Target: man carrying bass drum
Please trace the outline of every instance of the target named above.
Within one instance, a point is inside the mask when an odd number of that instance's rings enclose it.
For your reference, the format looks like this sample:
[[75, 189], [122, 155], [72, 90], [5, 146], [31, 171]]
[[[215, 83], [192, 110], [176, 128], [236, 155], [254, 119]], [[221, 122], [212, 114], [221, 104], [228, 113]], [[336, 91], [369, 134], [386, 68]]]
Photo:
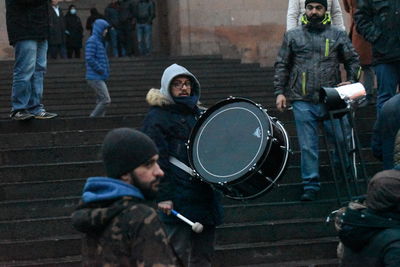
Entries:
[[[165, 224], [167, 233], [171, 243], [184, 266], [197, 266], [202, 267], [211, 266], [215, 240], [215, 229], [222, 221], [222, 206], [220, 200], [220, 194], [212, 189], [210, 185], [199, 180], [169, 162], [170, 156], [189, 166], [189, 162], [186, 143], [201, 111], [198, 105], [200, 94], [200, 84], [196, 77], [185, 68], [176, 64], [174, 64], [165, 69], [161, 79], [161, 89], [150, 89], [146, 98], [151, 107], [143, 123], [143, 131], [153, 139], [158, 147], [160, 156], [159, 163], [166, 174], [161, 181], [159, 193], [157, 198], [158, 206], [161, 211], [159, 214], [161, 219]], [[169, 216], [173, 208], [191, 220], [201, 223], [205, 227], [201, 233], [196, 233], [183, 222], [174, 216]]]

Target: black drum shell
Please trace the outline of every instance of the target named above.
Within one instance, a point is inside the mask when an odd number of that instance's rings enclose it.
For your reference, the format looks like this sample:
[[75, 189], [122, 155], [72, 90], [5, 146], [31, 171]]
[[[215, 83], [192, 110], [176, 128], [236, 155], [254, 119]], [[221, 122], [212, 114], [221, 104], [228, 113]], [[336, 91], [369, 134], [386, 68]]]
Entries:
[[[254, 198], [270, 190], [276, 182], [283, 174], [287, 166], [289, 155], [289, 138], [282, 124], [276, 118], [271, 118], [261, 106], [245, 98], [230, 98], [219, 102], [210, 108], [200, 117], [192, 131], [188, 143], [189, 162], [191, 166], [198, 178], [210, 184], [222, 192], [228, 197], [235, 199], [247, 199]], [[252, 150], [244, 154], [248, 156], [252, 159], [244, 162], [235, 161], [236, 155], [240, 156], [242, 153], [235, 150], [236, 148], [234, 140], [232, 148], [235, 152], [233, 156], [229, 153], [225, 153], [221, 160], [221, 156], [216, 153], [206, 154], [210, 159], [203, 160], [206, 164], [202, 163], [203, 159], [201, 156], [203, 147], [213, 150], [214, 142], [216, 147], [215, 151], [218, 151], [218, 145], [222, 146], [225, 149], [230, 146], [228, 144], [217, 144], [229, 139], [236, 139], [235, 133], [241, 134], [241, 125], [237, 125], [243, 123], [244, 132], [249, 121], [242, 119], [247, 117], [260, 125], [253, 134], [260, 138], [259, 143], [249, 142], [250, 147], [256, 149], [256, 154]], [[221, 164], [210, 167], [215, 169], [222, 165], [226, 167], [226, 172], [230, 171], [230, 167], [245, 165], [240, 171], [231, 175], [223, 175], [220, 177], [207, 169], [207, 164], [215, 164], [213, 159], [217, 159], [216, 164]], [[240, 135], [239, 139], [242, 146], [238, 145], [238, 149], [246, 150], [248, 145], [244, 146]], [[222, 120], [223, 124], [220, 129], [218, 125], [213, 124], [214, 120]], [[214, 131], [222, 135], [222, 139], [215, 138]], [[250, 136], [252, 130], [246, 133], [246, 137]], [[232, 134], [229, 126], [236, 131]], [[206, 143], [211, 138], [211, 144]], [[257, 127], [254, 124], [249, 127]], [[253, 152], [256, 156], [252, 158]], [[231, 112], [231, 117], [227, 116]], [[263, 139], [258, 135], [262, 135]]]

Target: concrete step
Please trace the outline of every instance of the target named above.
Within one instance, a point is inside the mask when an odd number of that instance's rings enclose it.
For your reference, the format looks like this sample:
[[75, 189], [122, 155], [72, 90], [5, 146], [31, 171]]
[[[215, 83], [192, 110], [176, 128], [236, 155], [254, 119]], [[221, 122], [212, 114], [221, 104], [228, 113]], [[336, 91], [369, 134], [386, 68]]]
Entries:
[[81, 254], [81, 240], [80, 235], [66, 236], [59, 235], [51, 238], [43, 238], [35, 240], [6, 241], [0, 241], [0, 262], [9, 262], [17, 260], [20, 261], [28, 261], [40, 259], [52, 259], [70, 257], [75, 257]]
[[22, 267], [26, 266], [33, 267], [55, 267], [53, 266], [62, 267], [78, 267], [82, 265], [82, 257], [79, 255], [75, 256], [74, 256], [55, 258], [51, 258], [39, 259], [23, 261], [15, 261], [15, 260], [7, 262], [0, 262], [0, 266], [15, 267]]
[[32, 199], [27, 200], [11, 201], [0, 201], [0, 221], [5, 221], [9, 220], [11, 221], [29, 219], [34, 219], [50, 217], [54, 217], [69, 216], [77, 206], [79, 201], [80, 197], [68, 197], [64, 196], [59, 198], [46, 198], [34, 200]]
[[313, 239], [296, 239], [281, 241], [252, 244], [246, 244], [244, 239], [242, 244], [229, 245], [216, 247], [215, 259], [213, 266], [219, 267], [238, 266], [248, 266], [252, 264], [270, 264], [282, 262], [302, 261], [305, 257], [311, 261], [318, 261], [328, 259], [332, 259], [336, 257], [336, 249], [338, 242], [336, 237], [324, 237], [323, 238]]
[[47, 132], [72, 131], [79, 131], [101, 129], [111, 129], [121, 127], [137, 127], [143, 121], [143, 114], [135, 115], [134, 113], [129, 115], [108, 116], [101, 118], [91, 118], [87, 117], [73, 118], [57, 118], [49, 120], [34, 120], [24, 121], [0, 120], [0, 134], [19, 133]]
[[313, 239], [334, 236], [336, 235], [333, 225], [325, 225], [325, 218], [305, 218], [307, 219], [285, 220], [279, 221], [271, 220], [262, 222], [258, 221], [250, 223], [234, 224], [225, 224], [218, 228], [216, 235], [217, 245], [225, 245], [236, 244], [244, 241], [247, 243], [253, 243], [270, 242], [294, 239]]

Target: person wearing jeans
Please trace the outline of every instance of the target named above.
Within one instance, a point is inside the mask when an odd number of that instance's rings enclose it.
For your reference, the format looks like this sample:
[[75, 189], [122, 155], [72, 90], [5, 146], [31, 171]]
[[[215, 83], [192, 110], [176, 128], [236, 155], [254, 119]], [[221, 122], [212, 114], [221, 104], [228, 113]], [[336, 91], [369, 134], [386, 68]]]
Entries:
[[[293, 101], [292, 104], [294, 117], [295, 117], [297, 136], [303, 137], [298, 139], [301, 152], [301, 176], [303, 180], [303, 187], [305, 191], [310, 190], [319, 191], [320, 187], [319, 178], [319, 122], [322, 121], [325, 132], [329, 141], [334, 144], [335, 136], [340, 144], [344, 144], [346, 139], [348, 147], [350, 144], [350, 126], [347, 117], [343, 117], [343, 132], [339, 119], [334, 119], [333, 122], [334, 127], [332, 128], [331, 120], [323, 120], [327, 115], [327, 111], [325, 105], [321, 104], [315, 104], [304, 101]], [[340, 165], [338, 153], [334, 152], [333, 159], [336, 167]], [[349, 161], [345, 156], [344, 161], [347, 168]], [[342, 135], [344, 130], [345, 137]]]
[[48, 1], [44, 0], [33, 1], [31, 0], [6, 0], [6, 18], [8, 35], [10, 44], [14, 47], [15, 59], [11, 99], [11, 113], [10, 117], [15, 120], [25, 120], [34, 118], [39, 119], [48, 119], [56, 117], [57, 114], [46, 112], [42, 103], [44, 73], [46, 72], [48, 42], [47, 42], [49, 26]]
[[111, 99], [109, 95], [108, 89], [106, 83], [102, 80], [87, 80], [88, 85], [95, 90], [96, 96], [96, 104], [97, 104], [93, 111], [91, 112], [90, 117], [104, 117], [105, 115], [106, 110], [107, 106], [111, 103]]
[[382, 0], [378, 1], [366, 0], [357, 0], [357, 9], [354, 15], [357, 30], [366, 40], [372, 44], [372, 63], [377, 79], [377, 99], [376, 103], [377, 111], [377, 117], [379, 117], [380, 110], [385, 102], [395, 95], [400, 84], [400, 47], [399, 43], [400, 39], [400, 0]]
[[111, 101], [105, 81], [109, 76], [109, 63], [106, 50], [104, 44], [104, 39], [110, 26], [108, 22], [102, 19], [98, 19], [94, 22], [92, 34], [86, 43], [86, 79], [89, 86], [94, 89], [96, 96], [96, 101], [97, 105], [91, 113], [89, 117], [101, 117], [105, 116], [107, 106], [110, 105]]
[[150, 24], [141, 24], [137, 23], [136, 28], [138, 44], [139, 51], [140, 55], [148, 55], [151, 53], [152, 49], [152, 25]]
[[[327, 113], [319, 102], [319, 93], [322, 87], [334, 87], [358, 81], [360, 71], [359, 58], [348, 37], [346, 32], [337, 27], [332, 27], [329, 13], [326, 12], [328, 7], [327, 0], [305, 0], [305, 13], [302, 18], [303, 25], [286, 32], [275, 65], [275, 73], [274, 84], [276, 99], [276, 106], [279, 111], [284, 111], [287, 106], [287, 98], [292, 102], [301, 155], [301, 176], [303, 183], [303, 193], [299, 200], [306, 201], [314, 201], [319, 190], [318, 129], [318, 123]], [[331, 129], [330, 121], [324, 122], [328, 138], [334, 135], [339, 141], [340, 148], [347, 146], [345, 140], [351, 139], [349, 138], [346, 124], [341, 132], [338, 121], [333, 121], [336, 125], [335, 130]], [[347, 76], [347, 81], [342, 83], [339, 67], [343, 62]], [[345, 156], [344, 163], [348, 167]], [[344, 139], [342, 132], [346, 135]]]
[[140, 0], [137, 5], [136, 20], [136, 30], [139, 52], [140, 55], [150, 55], [152, 48], [152, 22], [155, 17], [155, 5], [153, 1], [149, 0]]

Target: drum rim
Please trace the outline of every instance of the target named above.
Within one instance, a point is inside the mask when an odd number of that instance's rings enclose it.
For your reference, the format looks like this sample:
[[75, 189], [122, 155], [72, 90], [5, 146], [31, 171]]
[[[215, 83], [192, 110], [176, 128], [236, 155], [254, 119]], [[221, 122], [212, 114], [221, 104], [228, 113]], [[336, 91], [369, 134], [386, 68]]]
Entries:
[[[286, 171], [288, 167], [288, 163], [290, 154], [290, 139], [282, 123], [278, 120], [274, 121], [276, 122], [277, 126], [281, 129], [286, 146], [285, 152], [284, 154], [284, 158], [282, 162], [281, 167], [279, 172], [271, 184], [262, 190], [252, 195], [245, 197], [240, 197], [232, 196], [225, 194], [224, 195], [228, 198], [236, 200], [246, 200], [253, 199], [269, 191], [275, 186], [276, 182], [277, 181], [281, 178]], [[253, 171], [252, 175], [246, 177], [246, 179], [250, 179], [261, 167], [267, 158], [268, 157], [264, 157], [262, 164], [260, 164], [258, 168]], [[231, 185], [233, 186], [237, 183], [233, 184]]]
[[[235, 184], [247, 179], [253, 175], [254, 171], [258, 171], [259, 168], [252, 168], [260, 162], [260, 160], [265, 161], [264, 155], [269, 153], [272, 145], [268, 140], [270, 139], [272, 128], [272, 122], [270, 116], [266, 112], [261, 106], [253, 101], [246, 98], [238, 97], [232, 97], [225, 99], [218, 102], [205, 111], [198, 120], [190, 135], [188, 143], [188, 156], [190, 165], [194, 172], [200, 179], [205, 180], [209, 183], [214, 185], [219, 184]], [[204, 123], [210, 116], [205, 115], [211, 115], [217, 110], [227, 104], [234, 103], [236, 102], [246, 102], [252, 105], [257, 108], [266, 115], [267, 119], [267, 123], [269, 128], [269, 132], [266, 137], [266, 144], [264, 152], [261, 153], [257, 152], [258, 157], [258, 161], [252, 160], [256, 162], [252, 165], [248, 163], [248, 167], [241, 170], [242, 173], [246, 169], [248, 170], [248, 175], [243, 175], [240, 177], [233, 179], [227, 179], [228, 181], [215, 182], [205, 178], [200, 175], [195, 167], [194, 162], [194, 157], [191, 156], [194, 154], [194, 140], [196, 139], [198, 131], [203, 125]], [[259, 118], [256, 116], [257, 120]]]

